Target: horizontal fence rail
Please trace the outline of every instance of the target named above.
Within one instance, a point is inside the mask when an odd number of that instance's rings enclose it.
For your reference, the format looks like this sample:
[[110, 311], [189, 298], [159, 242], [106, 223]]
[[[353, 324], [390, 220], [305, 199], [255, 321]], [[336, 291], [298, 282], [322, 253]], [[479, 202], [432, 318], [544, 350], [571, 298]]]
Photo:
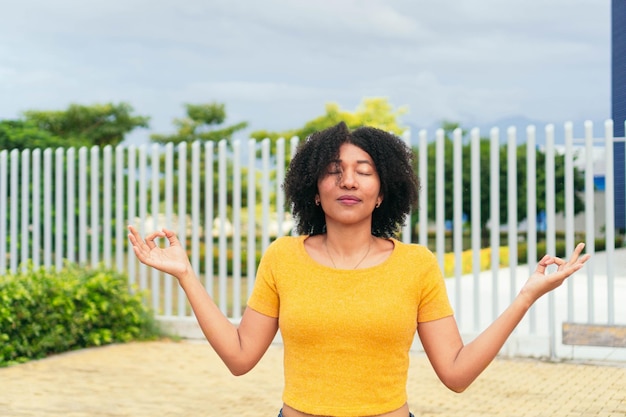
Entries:
[[[191, 318], [192, 313], [181, 289], [171, 277], [138, 263], [127, 242], [127, 225], [134, 224], [142, 234], [165, 227], [176, 231], [189, 252], [191, 263], [220, 309], [235, 322], [239, 320], [253, 285], [259, 258], [274, 238], [292, 233], [293, 223], [281, 187], [286, 167], [297, 146], [298, 138], [287, 140], [243, 140], [156, 145], [0, 151], [0, 273], [27, 272], [29, 267], [62, 269], [66, 262], [99, 265], [128, 273], [131, 288], [146, 292], [146, 301], [159, 317], [170, 320]], [[603, 265], [592, 259], [585, 268], [585, 279], [568, 280], [562, 302], [553, 292], [534, 307], [515, 334], [548, 338], [549, 355], [565, 355], [558, 332], [563, 321], [626, 326], [626, 311], [616, 300], [625, 296], [626, 277], [622, 275], [625, 253], [616, 256], [614, 216], [614, 144], [625, 139], [613, 137], [613, 121], [606, 121], [602, 138], [595, 137], [591, 122], [584, 124], [584, 138], [574, 138], [574, 126], [567, 122], [560, 133], [564, 143], [557, 150], [555, 126], [549, 125], [541, 132], [531, 125], [525, 131], [492, 129], [484, 135], [477, 128], [468, 132], [420, 131], [414, 144], [408, 133], [403, 139], [417, 152], [416, 169], [421, 181], [420, 204], [401, 232], [401, 240], [431, 247], [442, 269], [449, 270], [449, 292], [462, 333], [470, 335], [480, 332], [508, 305], [536, 264], [540, 243], [547, 253], [557, 253], [557, 245], [564, 245], [566, 254], [572, 253], [577, 239], [584, 238], [587, 253], [595, 253], [596, 238], [604, 239]], [[603, 212], [596, 213], [593, 152], [598, 146], [604, 149], [605, 181]], [[576, 192], [575, 169], [584, 171], [584, 191]], [[577, 233], [575, 223], [576, 216], [584, 216], [584, 231]], [[557, 158], [563, 161], [562, 182], [557, 181]], [[584, 201], [584, 214], [576, 214], [576, 197]], [[557, 230], [556, 215], [563, 216], [564, 228]], [[576, 169], [575, 161], [585, 155], [585, 165]], [[541, 229], [536, 214], [541, 210], [545, 214]], [[563, 189], [563, 198], [557, 201], [557, 188]]]

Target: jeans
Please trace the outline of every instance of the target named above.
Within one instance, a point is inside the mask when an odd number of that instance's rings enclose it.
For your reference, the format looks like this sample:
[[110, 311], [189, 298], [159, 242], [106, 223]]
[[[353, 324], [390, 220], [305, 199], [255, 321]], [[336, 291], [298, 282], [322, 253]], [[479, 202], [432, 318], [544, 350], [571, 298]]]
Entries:
[[[276, 417], [283, 417], [282, 410], [282, 408], [279, 412], [278, 416]], [[411, 413], [409, 413], [409, 417], [413, 417], [415, 416]]]

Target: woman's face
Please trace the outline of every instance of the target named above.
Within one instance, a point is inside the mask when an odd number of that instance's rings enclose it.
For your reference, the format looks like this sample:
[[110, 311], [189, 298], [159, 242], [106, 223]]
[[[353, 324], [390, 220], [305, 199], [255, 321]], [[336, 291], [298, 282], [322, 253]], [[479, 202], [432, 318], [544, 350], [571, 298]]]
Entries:
[[318, 194], [316, 198], [320, 203], [326, 217], [327, 227], [334, 222], [344, 225], [366, 223], [371, 228], [371, 218], [373, 210], [383, 201], [380, 192], [380, 179], [373, 161], [369, 154], [362, 149], [352, 144], [346, 143], [339, 148], [339, 159], [331, 162], [326, 168], [326, 173], [318, 182]]

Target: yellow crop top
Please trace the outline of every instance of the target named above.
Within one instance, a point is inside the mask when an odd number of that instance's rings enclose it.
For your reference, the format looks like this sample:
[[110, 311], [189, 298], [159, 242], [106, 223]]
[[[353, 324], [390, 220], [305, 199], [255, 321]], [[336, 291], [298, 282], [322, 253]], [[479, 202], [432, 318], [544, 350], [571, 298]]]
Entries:
[[392, 238], [395, 248], [389, 258], [377, 266], [354, 270], [344, 270], [327, 267], [314, 261], [305, 250], [304, 241], [308, 236], [280, 237], [269, 246], [260, 263], [254, 288], [247, 306], [265, 315], [278, 318], [284, 345], [284, 370], [285, 382], [283, 402], [296, 409], [313, 415], [358, 416], [382, 414], [399, 408], [407, 401], [406, 386], [409, 361], [408, 353], [416, 333], [417, 323], [439, 319], [453, 314], [447, 295], [444, 281], [435, 257], [427, 248], [414, 244], [404, 244]]

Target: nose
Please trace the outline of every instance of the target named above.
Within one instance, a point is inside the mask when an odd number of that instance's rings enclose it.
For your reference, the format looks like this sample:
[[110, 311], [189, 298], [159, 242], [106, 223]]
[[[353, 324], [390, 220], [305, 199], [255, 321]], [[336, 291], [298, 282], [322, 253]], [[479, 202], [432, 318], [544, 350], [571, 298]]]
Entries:
[[358, 186], [356, 176], [354, 171], [347, 169], [349, 170], [344, 170], [340, 178], [340, 183], [339, 185], [344, 188], [351, 189], [357, 188]]

